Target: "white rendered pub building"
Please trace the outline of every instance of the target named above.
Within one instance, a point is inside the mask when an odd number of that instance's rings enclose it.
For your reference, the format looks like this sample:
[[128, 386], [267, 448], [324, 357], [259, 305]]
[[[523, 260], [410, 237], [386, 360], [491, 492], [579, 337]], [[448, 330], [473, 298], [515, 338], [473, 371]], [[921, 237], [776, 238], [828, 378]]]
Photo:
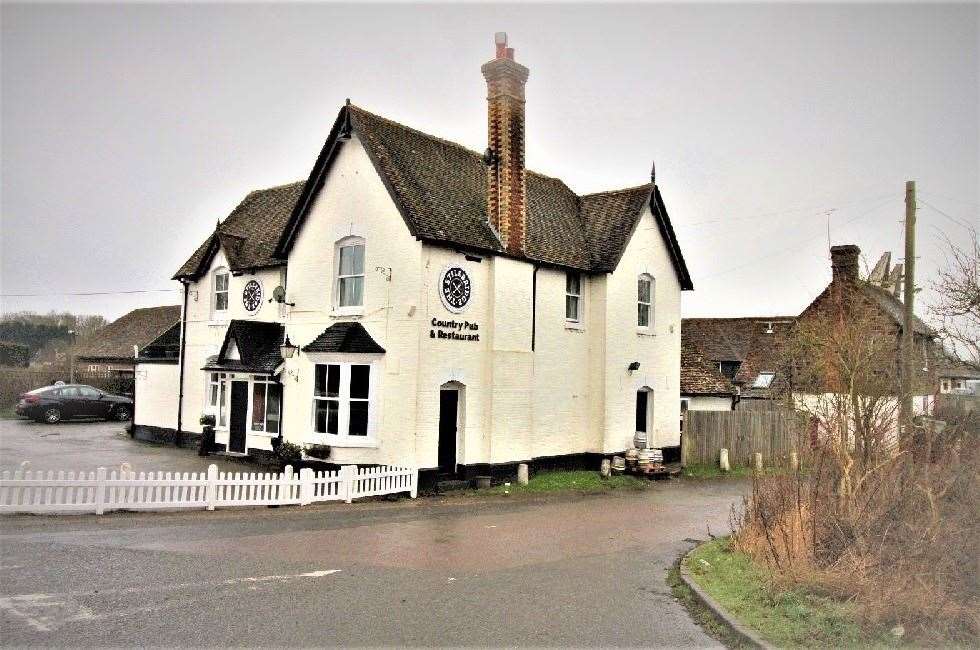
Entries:
[[646, 432], [651, 446], [670, 448], [679, 444], [680, 298], [693, 285], [655, 180], [637, 187], [579, 196], [559, 180], [524, 169], [526, 67], [516, 62], [503, 34], [496, 34], [496, 57], [481, 67], [488, 87], [488, 148], [481, 154], [347, 104], [342, 107], [307, 181], [251, 192], [174, 275], [185, 289], [179, 362], [142, 364], [137, 377], [136, 431], [139, 436], [198, 435], [203, 412], [216, 416], [216, 442], [230, 453], [267, 453], [275, 436], [302, 446], [328, 445], [328, 462], [412, 466], [442, 474], [506, 473], [519, 463], [598, 466], [599, 457], [625, 451], [638, 429]]

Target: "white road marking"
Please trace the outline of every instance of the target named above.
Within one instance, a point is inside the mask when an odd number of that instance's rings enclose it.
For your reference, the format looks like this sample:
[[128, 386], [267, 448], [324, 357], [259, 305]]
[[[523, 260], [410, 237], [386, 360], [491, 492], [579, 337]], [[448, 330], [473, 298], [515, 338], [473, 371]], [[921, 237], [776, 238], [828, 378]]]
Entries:
[[210, 587], [232, 586], [240, 584], [248, 584], [250, 589], [255, 590], [254, 583], [285, 582], [293, 579], [318, 578], [338, 573], [340, 569], [329, 569], [295, 574], [256, 576], [223, 580], [147, 587], [138, 587], [109, 590], [64, 593], [60, 594], [22, 594], [0, 598], [0, 613], [5, 613], [23, 620], [38, 632], [50, 632], [68, 623], [91, 621], [129, 616], [135, 614], [164, 609], [178, 605], [179, 601], [163, 605], [111, 611], [97, 615], [89, 608], [76, 601], [78, 597], [177, 591]]

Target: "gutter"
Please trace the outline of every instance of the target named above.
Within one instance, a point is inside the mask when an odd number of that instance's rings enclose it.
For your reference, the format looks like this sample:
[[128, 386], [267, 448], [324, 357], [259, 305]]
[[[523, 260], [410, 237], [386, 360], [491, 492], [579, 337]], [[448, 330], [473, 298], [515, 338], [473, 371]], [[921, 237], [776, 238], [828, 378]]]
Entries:
[[536, 337], [536, 306], [537, 284], [537, 274], [540, 268], [540, 264], [534, 264], [532, 276], [532, 310], [531, 333], [531, 351], [535, 351]]
[[184, 288], [183, 302], [181, 316], [181, 330], [179, 354], [179, 381], [178, 402], [177, 425], [175, 435], [175, 446], [179, 447], [182, 440], [182, 405], [184, 393], [184, 373], [185, 363], [186, 341], [187, 310], [189, 290], [189, 282], [182, 281]]

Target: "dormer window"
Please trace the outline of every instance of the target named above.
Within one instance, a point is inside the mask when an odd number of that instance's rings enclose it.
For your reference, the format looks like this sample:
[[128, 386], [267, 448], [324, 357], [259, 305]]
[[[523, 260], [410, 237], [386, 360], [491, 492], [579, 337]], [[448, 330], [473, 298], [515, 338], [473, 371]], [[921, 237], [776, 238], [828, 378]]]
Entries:
[[337, 308], [349, 310], [363, 308], [364, 263], [365, 247], [364, 240], [359, 238], [346, 238], [337, 243], [336, 265], [335, 302]]
[[212, 304], [214, 315], [223, 315], [227, 313], [229, 302], [229, 271], [225, 268], [218, 268], [213, 272], [212, 289], [213, 287]]

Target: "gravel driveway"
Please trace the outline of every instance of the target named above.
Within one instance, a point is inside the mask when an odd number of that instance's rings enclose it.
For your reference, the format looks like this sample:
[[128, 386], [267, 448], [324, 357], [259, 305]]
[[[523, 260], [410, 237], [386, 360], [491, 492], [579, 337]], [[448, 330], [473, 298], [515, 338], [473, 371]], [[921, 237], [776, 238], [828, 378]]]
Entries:
[[125, 462], [129, 463], [133, 471], [161, 471], [202, 472], [212, 463], [217, 464], [220, 471], [248, 471], [247, 465], [213, 456], [206, 458], [199, 457], [194, 449], [184, 449], [135, 441], [125, 432], [125, 423], [113, 422], [70, 421], [52, 425], [41, 424], [30, 420], [0, 420], [0, 470], [17, 470], [23, 460], [30, 461], [30, 470], [94, 471], [99, 467], [115, 469]]

